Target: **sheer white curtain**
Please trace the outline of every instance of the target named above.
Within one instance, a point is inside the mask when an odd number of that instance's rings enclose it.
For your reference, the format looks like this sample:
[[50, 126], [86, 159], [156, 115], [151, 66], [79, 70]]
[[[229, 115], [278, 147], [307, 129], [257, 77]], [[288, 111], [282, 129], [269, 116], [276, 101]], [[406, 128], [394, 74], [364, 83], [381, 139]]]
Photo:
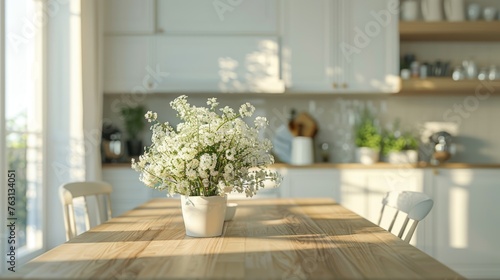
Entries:
[[61, 184], [72, 181], [97, 180], [101, 179], [100, 145], [102, 110], [102, 94], [100, 82], [99, 51], [99, 20], [97, 8], [97, 0], [49, 0], [48, 5], [54, 7], [55, 12], [48, 18], [48, 54], [47, 80], [48, 78], [47, 127], [48, 144], [47, 149], [48, 162], [47, 175], [48, 188], [47, 197], [47, 214], [49, 218], [47, 226], [47, 244], [49, 249], [63, 243], [65, 239], [62, 210], [58, 195], [58, 188]]
[[[4, 133], [5, 131], [5, 123], [4, 114], [5, 98], [4, 75], [5, 63], [4, 54], [5, 56], [4, 45], [4, 38], [5, 34], [4, 21], [4, 12], [5, 4], [3, 0], [0, 0], [0, 136], [0, 154], [5, 155], [6, 150]], [[6, 217], [7, 214], [6, 203], [0, 200], [0, 213], [1, 217]], [[3, 240], [0, 244], [0, 249], [2, 252], [6, 252], [7, 243]], [[3, 155], [0, 158], [0, 168], [6, 166], [6, 159]], [[4, 171], [0, 173], [0, 182], [6, 182], [7, 177]], [[5, 273], [6, 269], [6, 262], [2, 262], [0, 265], [0, 273]], [[7, 232], [6, 227], [0, 231], [1, 236], [6, 236]], [[5, 189], [0, 186], [0, 191], [5, 194]]]

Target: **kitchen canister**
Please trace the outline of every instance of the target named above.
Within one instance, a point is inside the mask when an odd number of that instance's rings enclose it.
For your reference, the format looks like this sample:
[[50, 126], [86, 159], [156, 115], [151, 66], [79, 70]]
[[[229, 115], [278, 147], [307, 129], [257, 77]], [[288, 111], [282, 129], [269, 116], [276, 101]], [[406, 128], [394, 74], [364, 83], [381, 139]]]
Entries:
[[488, 21], [492, 21], [496, 19], [497, 9], [494, 7], [485, 7], [483, 10], [483, 16], [484, 20]]
[[401, 10], [401, 20], [406, 21], [414, 21], [418, 19], [418, 12], [419, 14], [418, 4], [417, 0], [402, 0], [400, 8]]
[[475, 3], [470, 3], [467, 7], [467, 18], [471, 21], [475, 21], [479, 19], [481, 14], [481, 7], [479, 4]]
[[313, 139], [310, 137], [298, 136], [293, 138], [292, 145], [292, 149], [291, 164], [298, 165], [306, 165], [314, 163], [313, 143]]
[[422, 0], [421, 4], [422, 12], [423, 17], [425, 21], [440, 21], [443, 19], [442, 0]]
[[444, 10], [446, 18], [449, 22], [464, 21], [465, 19], [465, 5], [464, 0], [444, 0]]

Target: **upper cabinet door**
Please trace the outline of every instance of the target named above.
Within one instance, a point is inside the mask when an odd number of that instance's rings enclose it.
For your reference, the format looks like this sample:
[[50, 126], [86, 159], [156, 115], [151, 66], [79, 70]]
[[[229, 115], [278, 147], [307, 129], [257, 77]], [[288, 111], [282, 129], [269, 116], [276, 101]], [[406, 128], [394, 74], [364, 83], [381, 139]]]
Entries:
[[166, 75], [156, 69], [156, 65], [151, 64], [151, 48], [152, 36], [106, 36], [104, 39], [104, 47], [103, 60], [104, 74], [103, 85], [105, 93], [146, 93], [162, 82]]
[[266, 36], [157, 36], [154, 54], [155, 62], [160, 70], [170, 74], [161, 85], [155, 91], [162, 92], [182, 91], [213, 92], [266, 92], [277, 93], [285, 91], [279, 73], [279, 47], [277, 37]]
[[305, 93], [309, 92], [338, 93], [374, 93], [395, 92], [399, 91], [399, 60], [398, 9], [398, 0], [319, 0], [314, 2], [299, 0], [286, 0], [284, 4], [284, 25], [282, 59], [283, 76], [287, 87], [287, 91]]
[[334, 30], [329, 18], [332, 7], [332, 1], [324, 0], [320, 0], [312, 2], [301, 0], [288, 0], [284, 2], [284, 19], [285, 25], [283, 37], [282, 58], [282, 65], [283, 77], [288, 91], [303, 92], [331, 92], [334, 81], [334, 72], [333, 63], [334, 57], [331, 51], [332, 47], [330, 38], [334, 35]]
[[155, 32], [154, 11], [154, 0], [103, 0], [104, 10], [104, 32], [107, 34], [151, 34]]
[[340, 15], [341, 29], [339, 39], [334, 47], [339, 57], [339, 62], [344, 74], [339, 84], [340, 88], [348, 92], [356, 92], [367, 93], [372, 92], [379, 93], [383, 92], [392, 93], [398, 92], [400, 87], [399, 70], [399, 37], [398, 33], [399, 11], [398, 0], [340, 0]]
[[272, 35], [277, 33], [277, 0], [253, 0], [249, 1], [237, 0], [158, 0], [158, 26], [160, 32], [171, 33], [214, 33], [218, 34], [237, 33], [238, 35], [247, 34]]

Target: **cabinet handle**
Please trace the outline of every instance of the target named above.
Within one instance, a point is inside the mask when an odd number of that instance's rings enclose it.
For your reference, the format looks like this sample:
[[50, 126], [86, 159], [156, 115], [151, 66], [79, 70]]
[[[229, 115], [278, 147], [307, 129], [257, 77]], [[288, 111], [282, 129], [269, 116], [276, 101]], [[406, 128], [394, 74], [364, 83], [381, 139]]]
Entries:
[[347, 83], [342, 83], [342, 88], [347, 88], [348, 87]]
[[337, 83], [334, 83], [332, 84], [333, 88], [337, 88], [338, 87]]

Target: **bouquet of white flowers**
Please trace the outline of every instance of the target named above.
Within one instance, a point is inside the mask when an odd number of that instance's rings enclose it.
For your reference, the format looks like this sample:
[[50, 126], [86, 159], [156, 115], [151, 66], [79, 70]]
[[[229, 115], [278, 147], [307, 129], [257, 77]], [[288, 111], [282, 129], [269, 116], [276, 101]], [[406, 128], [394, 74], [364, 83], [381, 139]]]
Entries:
[[244, 122], [243, 118], [251, 117], [256, 109], [249, 103], [242, 104], [238, 113], [228, 106], [217, 110], [218, 103], [216, 98], [209, 98], [207, 102], [208, 108], [191, 106], [187, 101], [187, 96], [182, 95], [169, 104], [175, 110], [182, 121], [175, 129], [168, 123], [158, 123], [157, 114], [149, 111], [145, 116], [148, 121], [154, 123], [151, 127], [152, 133], [152, 143], [139, 158], [138, 162], [132, 161], [132, 167], [137, 171], [141, 172], [140, 180], [149, 187], [160, 190], [166, 190], [171, 194], [176, 193], [189, 196], [210, 196], [223, 195], [232, 191], [245, 192], [248, 197], [254, 196], [259, 188], [264, 187], [264, 181], [272, 181], [279, 185], [282, 177], [276, 172], [265, 169], [266, 165], [274, 163], [274, 157], [268, 153], [272, 147], [270, 140], [259, 138], [259, 132], [268, 125], [266, 118], [262, 117], [255, 118], [253, 127], [249, 126]]

